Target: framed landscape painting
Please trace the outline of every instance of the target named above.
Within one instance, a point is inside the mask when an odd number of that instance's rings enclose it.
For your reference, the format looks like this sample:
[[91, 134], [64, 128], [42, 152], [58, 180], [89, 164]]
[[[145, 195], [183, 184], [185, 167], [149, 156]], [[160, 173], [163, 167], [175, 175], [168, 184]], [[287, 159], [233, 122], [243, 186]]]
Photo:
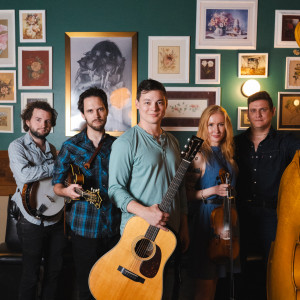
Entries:
[[20, 38], [20, 42], [23, 43], [27, 43], [46, 42], [46, 25], [45, 10], [20, 10], [19, 13]]
[[81, 93], [90, 87], [95, 86], [104, 90], [107, 93], [109, 113], [105, 129], [112, 135], [118, 136], [137, 123], [137, 112], [135, 104], [137, 85], [137, 32], [65, 32], [65, 70], [66, 78], [65, 82], [66, 86], [66, 135], [69, 136], [76, 134], [85, 126], [85, 122], [82, 117], [77, 107], [78, 98]]
[[15, 67], [16, 65], [15, 54], [15, 11], [13, 10], [0, 10], [0, 68], [5, 67]]
[[295, 29], [297, 25], [300, 20], [300, 10], [276, 10], [275, 13], [275, 20], [274, 43], [274, 47], [277, 48], [298, 48], [297, 42], [296, 42], [294, 34]]
[[220, 105], [220, 87], [166, 87], [168, 101], [168, 105], [164, 119], [162, 121], [162, 126], [164, 130], [173, 131], [197, 131], [200, 117], [202, 113], [207, 106], [215, 104]]
[[0, 70], [0, 104], [3, 103], [16, 103], [16, 71], [14, 70]]
[[18, 67], [18, 85], [19, 89], [52, 89], [52, 47], [18, 47], [18, 60], [19, 58]]
[[256, 49], [257, 23], [257, 0], [234, 1], [228, 0], [221, 0], [217, 1], [211, 0], [197, 0], [196, 27], [196, 49]]
[[264, 78], [268, 77], [268, 53], [239, 53], [238, 68], [238, 77], [241, 78]]

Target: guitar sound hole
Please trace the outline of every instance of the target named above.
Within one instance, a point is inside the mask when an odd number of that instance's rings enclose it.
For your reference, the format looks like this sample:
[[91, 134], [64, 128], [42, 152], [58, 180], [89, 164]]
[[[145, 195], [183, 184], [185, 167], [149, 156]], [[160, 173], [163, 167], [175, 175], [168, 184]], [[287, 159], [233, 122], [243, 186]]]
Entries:
[[149, 258], [153, 254], [154, 246], [152, 242], [150, 240], [143, 238], [144, 239], [140, 239], [136, 244], [134, 249], [137, 256], [143, 259]]

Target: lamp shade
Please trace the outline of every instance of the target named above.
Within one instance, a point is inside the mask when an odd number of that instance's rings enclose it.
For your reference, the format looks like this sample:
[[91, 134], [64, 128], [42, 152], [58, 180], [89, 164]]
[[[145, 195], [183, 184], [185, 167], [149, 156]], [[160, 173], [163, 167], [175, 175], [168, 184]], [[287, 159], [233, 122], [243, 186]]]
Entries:
[[250, 79], [243, 83], [241, 90], [242, 94], [246, 97], [248, 97], [253, 94], [259, 91], [260, 91], [260, 85], [258, 81], [253, 79]]

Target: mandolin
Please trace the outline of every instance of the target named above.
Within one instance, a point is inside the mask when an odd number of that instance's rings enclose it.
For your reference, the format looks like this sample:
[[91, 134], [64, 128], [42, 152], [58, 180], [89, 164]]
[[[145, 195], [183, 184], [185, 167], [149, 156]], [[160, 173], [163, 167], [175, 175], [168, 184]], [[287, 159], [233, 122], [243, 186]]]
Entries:
[[[120, 299], [124, 300], [141, 299], [147, 299], [152, 300], [161, 299], [162, 295], [163, 272], [165, 264], [175, 249], [177, 241], [175, 235], [170, 231], [163, 231], [156, 227], [148, 224], [144, 219], [134, 216], [126, 224], [122, 237], [117, 245], [97, 261], [90, 272], [89, 281], [89, 287], [92, 294], [96, 299], [114, 300]], [[202, 145], [203, 140], [194, 135], [186, 147], [187, 151], [182, 153], [183, 158], [166, 194], [159, 206], [162, 211], [168, 211], [169, 208], [191, 162]]]

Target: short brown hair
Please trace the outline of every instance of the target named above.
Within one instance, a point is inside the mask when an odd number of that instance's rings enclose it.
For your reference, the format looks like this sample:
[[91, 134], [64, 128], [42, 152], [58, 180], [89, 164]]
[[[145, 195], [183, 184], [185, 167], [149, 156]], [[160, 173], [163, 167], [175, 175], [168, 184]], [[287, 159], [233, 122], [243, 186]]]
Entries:
[[273, 109], [273, 103], [272, 99], [269, 94], [265, 91], [260, 91], [248, 97], [248, 107], [249, 109], [249, 104], [255, 101], [260, 100], [266, 100], [268, 102], [270, 110], [271, 109]]
[[50, 104], [44, 101], [33, 101], [35, 102], [28, 103], [25, 108], [22, 112], [21, 116], [23, 123], [23, 129], [24, 129], [26, 133], [29, 129], [28, 125], [26, 123], [27, 120], [31, 120], [34, 109], [40, 109], [51, 113], [51, 126], [53, 127], [56, 125], [57, 113], [55, 109], [50, 106]]

